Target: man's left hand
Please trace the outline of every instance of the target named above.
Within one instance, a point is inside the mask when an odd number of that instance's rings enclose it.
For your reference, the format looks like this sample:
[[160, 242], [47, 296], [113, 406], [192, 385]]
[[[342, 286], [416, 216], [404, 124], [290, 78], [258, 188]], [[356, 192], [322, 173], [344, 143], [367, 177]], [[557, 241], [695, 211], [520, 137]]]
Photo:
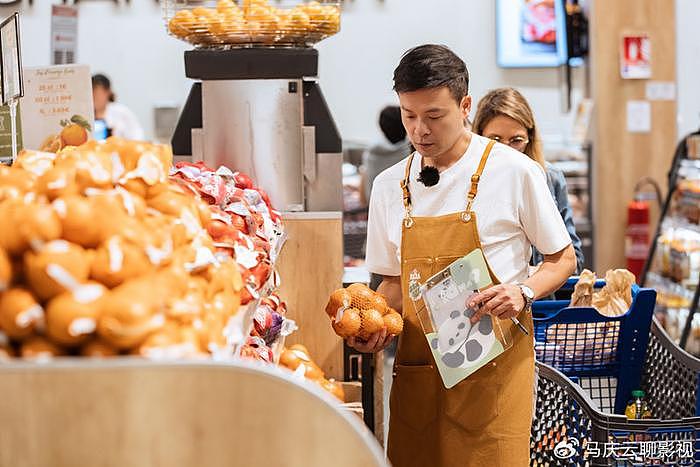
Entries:
[[523, 309], [525, 305], [525, 301], [519, 286], [512, 284], [501, 284], [490, 288], [469, 298], [466, 305], [470, 308], [475, 309], [475, 312], [471, 319], [472, 324], [478, 322], [484, 315], [488, 314], [503, 319], [507, 319], [517, 316]]

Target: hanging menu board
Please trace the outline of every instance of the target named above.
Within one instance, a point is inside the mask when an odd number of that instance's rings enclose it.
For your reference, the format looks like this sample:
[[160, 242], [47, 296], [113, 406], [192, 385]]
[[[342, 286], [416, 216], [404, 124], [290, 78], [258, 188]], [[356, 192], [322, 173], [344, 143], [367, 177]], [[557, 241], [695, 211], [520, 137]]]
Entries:
[[22, 104], [22, 120], [24, 131], [24, 147], [30, 149], [54, 149], [69, 145], [78, 146], [86, 141], [94, 124], [94, 114], [90, 68], [84, 65], [60, 65], [48, 67], [28, 67], [24, 69], [26, 94]]
[[23, 96], [23, 88], [21, 64], [19, 30], [19, 16], [17, 12], [0, 23], [0, 70], [2, 75], [1, 86], [2, 103], [6, 104]]

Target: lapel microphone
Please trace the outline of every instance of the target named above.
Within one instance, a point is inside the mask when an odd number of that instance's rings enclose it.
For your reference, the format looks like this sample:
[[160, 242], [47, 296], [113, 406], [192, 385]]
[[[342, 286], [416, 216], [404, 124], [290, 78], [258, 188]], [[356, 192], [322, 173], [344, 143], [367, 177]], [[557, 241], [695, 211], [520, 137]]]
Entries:
[[417, 180], [425, 186], [430, 187], [435, 185], [439, 182], [440, 176], [438, 169], [432, 166], [425, 166], [420, 172]]

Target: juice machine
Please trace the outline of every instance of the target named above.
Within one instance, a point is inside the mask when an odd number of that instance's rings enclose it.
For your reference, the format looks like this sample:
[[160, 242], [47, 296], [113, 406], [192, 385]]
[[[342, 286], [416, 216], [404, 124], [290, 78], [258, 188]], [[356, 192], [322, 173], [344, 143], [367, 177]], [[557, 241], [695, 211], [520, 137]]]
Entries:
[[187, 77], [195, 80], [171, 140], [175, 156], [192, 156], [192, 160], [201, 160], [211, 167], [223, 165], [251, 176], [269, 195], [273, 205], [282, 211], [342, 211], [341, 139], [318, 83], [318, 51], [313, 48], [236, 48], [227, 50], [197, 49], [185, 51], [185, 71]]

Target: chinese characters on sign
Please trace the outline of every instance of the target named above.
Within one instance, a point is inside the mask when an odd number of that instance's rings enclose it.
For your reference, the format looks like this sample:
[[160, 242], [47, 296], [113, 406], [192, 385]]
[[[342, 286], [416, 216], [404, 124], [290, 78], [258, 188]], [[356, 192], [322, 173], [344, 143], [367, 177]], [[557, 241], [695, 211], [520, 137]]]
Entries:
[[671, 461], [678, 461], [687, 460], [693, 463], [695, 454], [693, 447], [694, 441], [688, 440], [681, 441], [648, 441], [626, 442], [618, 443], [612, 442], [606, 443], [588, 442], [586, 446], [585, 455], [586, 458], [612, 458], [618, 460], [627, 460], [646, 461], [650, 460]]

